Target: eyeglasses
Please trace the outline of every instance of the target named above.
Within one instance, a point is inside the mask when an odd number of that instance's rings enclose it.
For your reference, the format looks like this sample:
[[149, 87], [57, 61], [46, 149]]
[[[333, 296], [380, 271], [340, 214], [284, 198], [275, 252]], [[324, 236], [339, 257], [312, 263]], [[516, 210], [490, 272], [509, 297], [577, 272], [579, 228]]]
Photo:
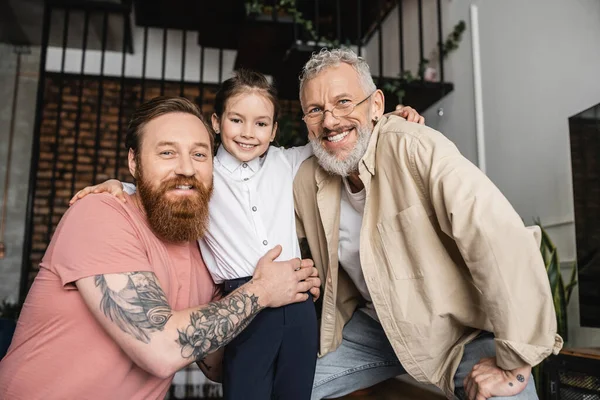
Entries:
[[350, 102], [346, 102], [338, 105], [334, 107], [330, 110], [326, 110], [311, 112], [304, 114], [302, 118], [306, 124], [312, 125], [317, 124], [322, 122], [324, 118], [326, 112], [330, 112], [334, 118], [338, 118], [346, 116], [352, 113], [356, 107], [363, 103], [372, 96], [376, 92], [374, 91], [361, 101], [357, 103]]

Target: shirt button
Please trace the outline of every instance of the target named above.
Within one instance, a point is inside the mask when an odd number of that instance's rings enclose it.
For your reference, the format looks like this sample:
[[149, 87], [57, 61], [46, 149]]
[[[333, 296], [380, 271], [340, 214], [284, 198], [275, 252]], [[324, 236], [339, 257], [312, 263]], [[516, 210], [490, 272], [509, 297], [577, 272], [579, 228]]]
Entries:
[[327, 320], [330, 321], [332, 319], [331, 314], [327, 314], [326, 317]]
[[243, 168], [247, 168], [248, 167], [247, 163], [243, 163], [242, 166]]
[[252, 209], [252, 211], [256, 212], [257, 211], [257, 207], [255, 206], [253, 206]]
[[330, 276], [327, 281], [329, 282], [327, 283], [332, 283], [332, 280]]
[[265, 246], [269, 243], [268, 242], [267, 240], [263, 240], [262, 244], [263, 242], [263, 246], [264, 244]]

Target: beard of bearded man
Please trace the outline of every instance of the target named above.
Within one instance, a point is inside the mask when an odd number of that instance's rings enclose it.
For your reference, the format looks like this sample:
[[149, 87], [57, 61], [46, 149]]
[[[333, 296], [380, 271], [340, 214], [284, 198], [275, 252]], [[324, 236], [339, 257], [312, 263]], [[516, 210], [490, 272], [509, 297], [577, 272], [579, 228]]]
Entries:
[[[209, 218], [209, 202], [212, 194], [213, 186], [211, 181], [209, 188], [207, 188], [195, 178], [179, 176], [168, 181], [162, 182], [158, 188], [154, 188], [144, 178], [140, 163], [138, 163], [138, 171], [136, 175], [139, 196], [148, 218], [152, 230], [159, 236], [169, 242], [178, 243], [194, 241], [202, 237], [208, 228]], [[192, 186], [193, 194], [185, 196], [167, 196], [167, 192], [181, 185], [186, 186]]]
[[364, 127], [356, 127], [356, 131], [358, 135], [357, 141], [355, 142], [354, 147], [343, 160], [338, 159], [336, 153], [331, 153], [325, 149], [321, 143], [322, 138], [311, 138], [310, 141], [313, 152], [319, 163], [323, 169], [331, 174], [347, 177], [352, 173], [358, 171], [358, 165], [367, 150], [373, 128], [362, 126]]

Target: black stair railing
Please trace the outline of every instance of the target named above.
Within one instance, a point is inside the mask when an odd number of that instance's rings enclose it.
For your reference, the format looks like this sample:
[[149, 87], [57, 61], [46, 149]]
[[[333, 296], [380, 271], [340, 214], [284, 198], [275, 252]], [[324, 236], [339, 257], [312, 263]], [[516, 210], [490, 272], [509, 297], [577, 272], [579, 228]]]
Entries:
[[[391, 109], [397, 101], [405, 100], [419, 110], [424, 110], [452, 90], [452, 85], [445, 81], [444, 60], [445, 54], [443, 37], [442, 0], [419, 0], [408, 2], [401, 0], [376, 0], [372, 1], [352, 0], [299, 0], [255, 1], [252, 8], [253, 12], [245, 22], [245, 32], [249, 33], [241, 40], [235, 67], [251, 68], [274, 76], [283, 98], [292, 100], [298, 98], [297, 76], [301, 68], [313, 52], [325, 47], [350, 46], [361, 56], [372, 39], [377, 39], [376, 55], [370, 54], [370, 60], [377, 60], [377, 67], [373, 71], [376, 83], [391, 97], [387, 104]], [[384, 48], [385, 36], [383, 32], [389, 16], [395, 9], [398, 16], [398, 62], [396, 72], [390, 76], [384, 73], [384, 62], [390, 62]], [[406, 69], [406, 50], [411, 40], [416, 44], [418, 61], [417, 70]], [[405, 33], [406, 4], [411, 5], [417, 19], [417, 30]], [[425, 43], [435, 33], [437, 52], [435, 60], [427, 60], [425, 53], [431, 50]], [[271, 23], [269, 33], [263, 33], [265, 37], [277, 38], [277, 46], [267, 38], [260, 40], [259, 25]], [[425, 32], [425, 16], [436, 19], [437, 32]], [[281, 27], [285, 24], [280, 16], [286, 13], [291, 14], [294, 27], [286, 31]], [[427, 68], [437, 62], [436, 74], [426, 74]], [[434, 14], [424, 12], [425, 5], [436, 8]], [[251, 15], [262, 14], [260, 19]]]
[[[53, 1], [45, 1], [42, 32], [41, 53], [34, 134], [32, 145], [31, 162], [28, 190], [19, 300], [23, 301], [37, 269], [37, 265], [56, 225], [66, 206], [63, 199], [58, 200], [57, 193], [59, 189], [56, 184], [60, 180], [62, 185], [60, 189], [73, 194], [76, 187], [75, 179], [80, 158], [83, 105], [82, 95], [84, 91], [86, 57], [89, 41], [89, 29], [92, 15], [102, 15], [101, 72], [99, 78], [98, 103], [102, 102], [102, 90], [101, 86], [106, 46], [109, 15], [121, 16], [123, 23], [122, 55], [133, 52], [133, 46], [129, 16], [131, 7], [127, 2], [117, 3], [104, 1], [86, 2], [79, 2], [71, 0]], [[72, 22], [76, 17], [83, 19], [83, 36], [81, 40], [81, 69], [79, 75], [67, 74], [65, 71], [67, 44], [77, 39], [72, 37], [69, 30]], [[54, 26], [60, 30], [62, 52], [59, 72], [50, 79], [46, 69], [46, 65], [50, 41], [53, 15], [63, 22], [60, 26]], [[101, 113], [99, 107], [96, 116], [96, 140], [90, 150], [93, 158], [92, 174], [95, 181], [98, 172], [96, 167], [100, 148], [99, 142]], [[65, 110], [64, 101], [67, 81], [79, 89], [74, 100], [74, 112]], [[52, 111], [45, 106], [48, 102], [48, 87], [51, 80], [54, 100]], [[53, 122], [53, 129], [43, 129], [50, 114]], [[67, 155], [63, 154], [67, 141], [72, 143], [71, 152]], [[71, 138], [67, 139], [63, 132], [68, 123]], [[45, 134], [43, 146], [42, 145], [42, 130]], [[67, 114], [71, 120], [64, 121]], [[63, 160], [69, 159], [68, 166]], [[44, 154], [41, 164], [42, 150]], [[39, 185], [41, 179], [43, 184]]]

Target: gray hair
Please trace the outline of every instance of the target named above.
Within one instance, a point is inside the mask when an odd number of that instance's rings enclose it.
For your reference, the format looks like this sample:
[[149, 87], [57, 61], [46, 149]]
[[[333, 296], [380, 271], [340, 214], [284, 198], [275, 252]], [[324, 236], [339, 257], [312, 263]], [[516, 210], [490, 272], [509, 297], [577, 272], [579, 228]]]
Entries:
[[366, 93], [373, 93], [377, 88], [371, 75], [369, 66], [364, 58], [358, 56], [355, 52], [348, 48], [339, 48], [330, 50], [323, 48], [320, 52], [314, 53], [304, 67], [300, 76], [300, 93], [302, 93], [303, 87], [306, 82], [316, 76], [325, 69], [345, 63], [353, 67], [356, 71], [360, 79], [362, 86]]

